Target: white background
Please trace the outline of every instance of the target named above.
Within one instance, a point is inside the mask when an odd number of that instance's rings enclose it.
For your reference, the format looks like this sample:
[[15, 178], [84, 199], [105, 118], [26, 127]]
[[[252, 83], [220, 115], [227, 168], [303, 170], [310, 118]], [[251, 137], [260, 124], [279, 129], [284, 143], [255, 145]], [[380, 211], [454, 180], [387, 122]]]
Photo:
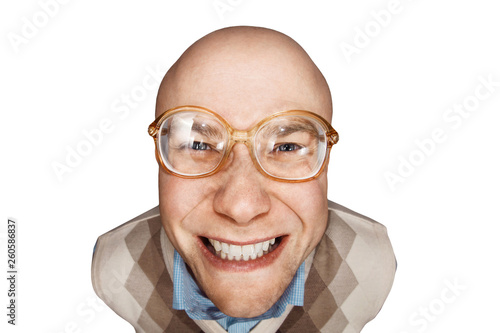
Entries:
[[[197, 1], [71, 1], [50, 7], [51, 17], [44, 13], [41, 4], [50, 0], [4, 2], [0, 6], [1, 47], [0, 78], [1, 215], [1, 267], [6, 270], [6, 223], [8, 216], [18, 219], [18, 326], [6, 325], [7, 280], [0, 282], [1, 331], [15, 332], [134, 332], [131, 326], [102, 305], [90, 306], [96, 299], [90, 280], [90, 262], [95, 239], [101, 234], [157, 205], [157, 171], [153, 143], [146, 130], [153, 117], [157, 82], [127, 114], [115, 112], [124, 95], [138, 94], [150, 68], [165, 71], [192, 42], [217, 28], [234, 25], [255, 25], [273, 28], [291, 36], [307, 50], [329, 82], [334, 98], [333, 126], [340, 132], [340, 142], [333, 149], [329, 172], [329, 198], [387, 225], [399, 265], [393, 289], [378, 317], [366, 326], [362, 333], [467, 332], [491, 332], [498, 327], [500, 277], [498, 255], [500, 169], [498, 127], [500, 123], [500, 86], [492, 87], [489, 96], [473, 106], [476, 87], [481, 85], [480, 77], [500, 83], [500, 23], [498, 2], [485, 0], [456, 1], [400, 0], [397, 12], [381, 27], [372, 15], [390, 7], [390, 0], [364, 1], [307, 1], [220, 0], [231, 7], [221, 14], [215, 9], [213, 0]], [[102, 119], [109, 119], [113, 126], [74, 167], [59, 178], [53, 168], [54, 162], [65, 164], [69, 149], [75, 149], [87, 139], [83, 133], [98, 128]], [[443, 118], [451, 107], [468, 101], [475, 109], [459, 123]], [[420, 151], [416, 142], [428, 140], [437, 127], [445, 134], [445, 141], [426, 146], [427, 155]], [[405, 175], [391, 188], [385, 174], [398, 174], [398, 166]], [[344, 42], [354, 47], [358, 52], [346, 57], [341, 48]], [[417, 163], [413, 170], [399, 166], [402, 158]], [[363, 44], [358, 31], [368, 28], [371, 35]], [[427, 320], [418, 312], [430, 308]], [[449, 290], [449, 284], [459, 284], [458, 290]], [[35, 23], [35, 31], [25, 26]]]

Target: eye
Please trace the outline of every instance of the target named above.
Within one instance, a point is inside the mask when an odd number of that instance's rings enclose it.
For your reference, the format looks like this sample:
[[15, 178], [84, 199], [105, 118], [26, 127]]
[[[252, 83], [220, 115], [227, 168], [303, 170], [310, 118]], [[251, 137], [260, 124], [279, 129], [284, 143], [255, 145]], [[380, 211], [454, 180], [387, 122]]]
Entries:
[[196, 150], [210, 150], [211, 148], [208, 144], [203, 142], [197, 141], [193, 141], [191, 148], [191, 149]]
[[296, 144], [292, 143], [283, 143], [285, 144], [280, 144], [275, 146], [274, 150], [280, 152], [286, 152], [295, 151], [301, 149], [302, 147]]

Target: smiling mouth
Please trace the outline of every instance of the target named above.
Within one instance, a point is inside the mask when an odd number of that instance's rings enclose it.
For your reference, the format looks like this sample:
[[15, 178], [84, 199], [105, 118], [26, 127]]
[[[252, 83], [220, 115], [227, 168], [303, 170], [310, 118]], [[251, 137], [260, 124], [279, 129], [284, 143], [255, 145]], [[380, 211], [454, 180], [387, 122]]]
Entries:
[[209, 250], [212, 253], [219, 258], [225, 260], [244, 261], [255, 260], [264, 256], [274, 251], [280, 244], [282, 240], [282, 237], [278, 237], [254, 244], [238, 245], [227, 243], [212, 239], [202, 237], [203, 243]]

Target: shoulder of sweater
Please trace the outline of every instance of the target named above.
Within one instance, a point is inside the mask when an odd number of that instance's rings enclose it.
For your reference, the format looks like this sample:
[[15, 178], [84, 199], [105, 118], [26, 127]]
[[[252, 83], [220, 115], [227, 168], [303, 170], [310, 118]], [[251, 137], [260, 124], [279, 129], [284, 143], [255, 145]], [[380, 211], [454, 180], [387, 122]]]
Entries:
[[371, 237], [375, 235], [379, 235], [383, 237], [387, 237], [387, 231], [386, 227], [382, 224], [364, 215], [358, 213], [346, 207], [334, 202], [329, 200], [328, 205], [330, 221], [332, 221], [329, 226], [331, 229], [335, 224], [335, 220], [340, 220], [346, 224], [361, 237]]
[[[124, 284], [132, 267], [137, 259], [133, 257], [139, 251], [134, 251], [129, 246], [137, 247], [142, 249], [151, 237], [151, 223], [147, 223], [152, 221], [156, 229], [162, 225], [159, 222], [159, 208], [158, 206], [126, 222], [99, 236], [95, 245], [92, 261], [92, 283], [97, 294], [102, 298], [106, 298], [106, 291], [105, 285], [109, 285], [114, 279], [119, 284]], [[128, 235], [133, 236], [134, 241], [126, 240]]]

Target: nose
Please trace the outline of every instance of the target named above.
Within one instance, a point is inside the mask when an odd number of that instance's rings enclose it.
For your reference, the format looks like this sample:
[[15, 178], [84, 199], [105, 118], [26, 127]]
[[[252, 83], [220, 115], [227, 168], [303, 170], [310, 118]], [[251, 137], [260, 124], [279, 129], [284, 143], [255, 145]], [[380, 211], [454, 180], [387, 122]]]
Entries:
[[236, 144], [233, 148], [232, 157], [224, 169], [219, 172], [221, 177], [221, 184], [215, 195], [213, 205], [216, 212], [225, 216], [236, 223], [241, 224], [245, 224], [249, 223], [258, 217], [267, 213], [271, 207], [271, 203], [270, 198], [263, 185], [265, 179], [254, 166], [247, 148], [244, 144]]

